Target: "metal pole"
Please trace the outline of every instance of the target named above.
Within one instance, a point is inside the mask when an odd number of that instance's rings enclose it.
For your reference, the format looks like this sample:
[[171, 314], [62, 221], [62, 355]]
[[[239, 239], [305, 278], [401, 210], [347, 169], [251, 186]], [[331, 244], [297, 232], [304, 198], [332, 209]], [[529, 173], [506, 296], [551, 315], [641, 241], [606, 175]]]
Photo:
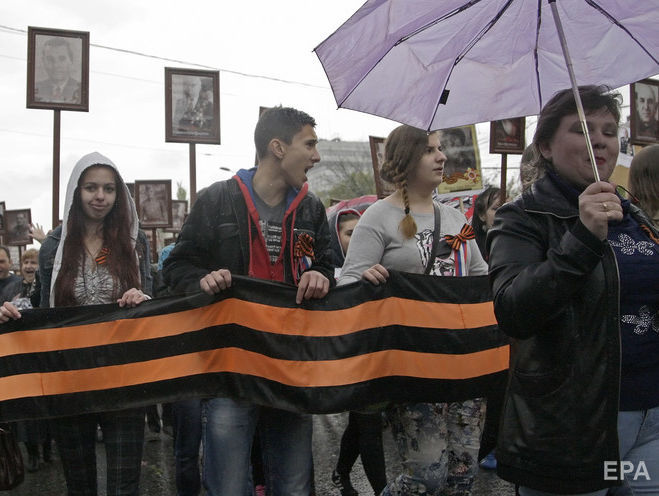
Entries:
[[190, 178], [190, 210], [194, 204], [196, 200], [196, 162], [195, 143], [189, 143]]
[[60, 137], [61, 111], [55, 108], [54, 113], [53, 146], [53, 172], [52, 195], [52, 229], [55, 229], [59, 224], [59, 195], [60, 173]]
[[593, 171], [595, 182], [601, 181], [599, 175], [592, 145], [588, 130], [584, 111], [573, 69], [572, 62], [569, 54], [564, 32], [556, 4], [556, 0], [549, 0], [550, 5], [557, 30], [568, 72], [570, 77], [573, 93], [577, 107], [577, 111], [584, 136], [586, 140], [587, 147], [590, 160]]

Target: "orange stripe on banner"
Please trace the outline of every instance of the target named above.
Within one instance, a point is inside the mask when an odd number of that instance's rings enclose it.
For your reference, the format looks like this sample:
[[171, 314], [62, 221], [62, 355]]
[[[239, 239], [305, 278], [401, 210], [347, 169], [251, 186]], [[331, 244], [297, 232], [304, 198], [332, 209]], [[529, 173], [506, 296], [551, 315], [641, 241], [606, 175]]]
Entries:
[[347, 309], [327, 311], [315, 311], [298, 308], [282, 308], [235, 299], [229, 299], [196, 309], [162, 315], [68, 327], [14, 332], [0, 335], [0, 356], [99, 346], [172, 336], [217, 325], [236, 324], [260, 331], [285, 335], [300, 335], [312, 337], [325, 337], [338, 336], [365, 329], [390, 325], [400, 325], [433, 328], [466, 329], [496, 324], [492, 302], [469, 304], [458, 304], [427, 302], [391, 297], [386, 299], [367, 302]]
[[122, 365], [72, 371], [27, 374], [0, 378], [0, 401], [29, 397], [46, 396], [126, 387], [206, 373], [228, 372], [260, 377], [295, 387], [319, 387], [347, 385], [378, 378], [392, 376], [403, 376], [430, 379], [462, 380], [498, 372], [508, 369], [509, 347], [503, 346], [465, 355], [432, 354], [397, 350], [388, 350], [337, 360], [315, 361], [291, 361], [271, 358], [257, 353], [236, 348], [220, 349]]

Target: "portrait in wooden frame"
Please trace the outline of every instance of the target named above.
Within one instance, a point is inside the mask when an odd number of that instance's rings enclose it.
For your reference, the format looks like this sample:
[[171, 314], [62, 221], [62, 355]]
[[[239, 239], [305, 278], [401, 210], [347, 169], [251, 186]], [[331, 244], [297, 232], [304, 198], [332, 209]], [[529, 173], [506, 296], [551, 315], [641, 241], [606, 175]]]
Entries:
[[494, 154], [523, 154], [525, 147], [525, 117], [512, 118], [494, 121], [490, 122], [490, 146], [489, 153]]
[[0, 201], [0, 234], [4, 234], [5, 230], [5, 216], [6, 206], [4, 201]]
[[144, 228], [162, 228], [171, 227], [172, 223], [171, 188], [171, 180], [135, 180], [135, 202], [141, 227]]
[[165, 138], [167, 142], [203, 143], [208, 144], [220, 144], [220, 110], [219, 71], [185, 69], [165, 67]]
[[650, 79], [646, 79], [630, 84], [630, 117], [631, 121], [630, 136], [631, 143], [641, 145], [659, 143], [659, 81]]
[[26, 108], [71, 110], [76, 111], [89, 111], [89, 32], [33, 27], [28, 27], [27, 101]]
[[171, 204], [172, 216], [172, 224], [170, 228], [165, 229], [165, 231], [179, 233], [181, 229], [188, 212], [188, 200], [172, 200]]
[[5, 232], [3, 236], [5, 243], [10, 246], [23, 246], [32, 244], [33, 240], [30, 230], [32, 221], [31, 216], [31, 209], [18, 209], [16, 210], [6, 210], [4, 215], [5, 225]]
[[396, 189], [394, 185], [383, 180], [380, 173], [384, 159], [384, 150], [385, 138], [372, 136], [369, 136], [369, 140], [376, 190], [376, 194], [379, 199], [383, 198], [393, 193]]

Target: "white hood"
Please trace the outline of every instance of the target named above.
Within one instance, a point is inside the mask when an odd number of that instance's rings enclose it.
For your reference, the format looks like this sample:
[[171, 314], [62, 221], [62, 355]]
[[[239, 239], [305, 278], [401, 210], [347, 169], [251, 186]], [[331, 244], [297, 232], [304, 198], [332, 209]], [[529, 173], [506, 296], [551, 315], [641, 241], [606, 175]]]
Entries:
[[[61, 266], [64, 243], [68, 232], [68, 219], [76, 187], [77, 188], [79, 179], [86, 169], [94, 165], [102, 165], [111, 167], [120, 175], [119, 171], [114, 163], [108, 158], [97, 152], [93, 152], [82, 157], [76, 164], [72, 172], [67, 186], [64, 209], [62, 219], [62, 225], [61, 238], [57, 250], [54, 262], [51, 280], [50, 297], [50, 306], [54, 306], [54, 293], [53, 289]], [[125, 195], [128, 200], [128, 206], [130, 218], [130, 234], [133, 249], [136, 243], [139, 225], [137, 213], [134, 202], [127, 187], [124, 185]]]

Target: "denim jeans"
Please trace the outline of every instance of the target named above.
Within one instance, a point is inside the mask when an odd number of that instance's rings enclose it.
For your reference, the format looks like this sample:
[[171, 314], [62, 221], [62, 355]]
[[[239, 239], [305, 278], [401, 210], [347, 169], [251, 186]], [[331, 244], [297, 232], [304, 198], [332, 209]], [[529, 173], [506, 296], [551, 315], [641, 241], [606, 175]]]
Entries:
[[203, 483], [209, 496], [247, 496], [252, 494], [250, 460], [252, 441], [258, 426], [261, 441], [266, 485], [270, 496], [309, 496], [311, 489], [312, 457], [311, 445], [312, 427], [312, 416], [263, 407], [248, 402], [224, 398], [215, 398], [202, 402], [203, 455]]
[[201, 480], [199, 466], [199, 453], [202, 435], [201, 416], [201, 399], [189, 399], [173, 403], [172, 407], [174, 438], [174, 446], [177, 492], [178, 496], [198, 496], [201, 491]]
[[[625, 473], [625, 486], [630, 489], [633, 496], [646, 495], [659, 495], [659, 406], [648, 410], [632, 411], [619, 411], [617, 424], [618, 428], [620, 455], [621, 460], [631, 462], [632, 473]], [[551, 496], [555, 493], [550, 493], [538, 491], [524, 487], [519, 487], [519, 496]], [[607, 489], [599, 491], [579, 494], [578, 496], [602, 496], [607, 494]], [[613, 488], [611, 494], [631, 494], [623, 488]], [[641, 462], [647, 470], [647, 477], [642, 467]]]

